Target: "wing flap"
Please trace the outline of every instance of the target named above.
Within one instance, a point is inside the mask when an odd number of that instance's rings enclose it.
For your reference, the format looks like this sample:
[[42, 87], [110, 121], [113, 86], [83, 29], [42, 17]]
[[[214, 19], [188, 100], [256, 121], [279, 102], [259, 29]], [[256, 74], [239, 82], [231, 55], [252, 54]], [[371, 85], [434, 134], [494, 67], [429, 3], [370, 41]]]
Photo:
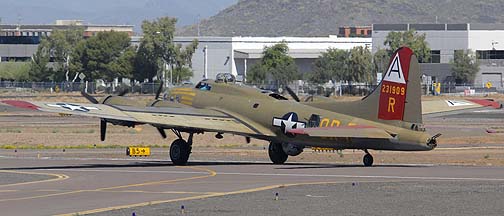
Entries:
[[368, 126], [342, 126], [338, 127], [329, 127], [307, 128], [302, 128], [290, 130], [289, 132], [295, 134], [302, 134], [307, 135], [313, 137], [322, 137], [345, 138], [365, 138], [386, 139], [390, 139], [394, 137], [391, 134], [382, 129], [374, 127]]

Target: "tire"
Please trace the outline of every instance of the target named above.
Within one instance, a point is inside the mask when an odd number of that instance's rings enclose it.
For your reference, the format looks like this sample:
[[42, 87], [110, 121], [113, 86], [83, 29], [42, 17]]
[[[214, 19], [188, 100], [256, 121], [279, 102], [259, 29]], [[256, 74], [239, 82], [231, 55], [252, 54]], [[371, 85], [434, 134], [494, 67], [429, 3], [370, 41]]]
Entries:
[[282, 145], [283, 144], [279, 143], [270, 142], [268, 152], [270, 160], [274, 163], [272, 164], [284, 164], [287, 159], [288, 159], [288, 155], [283, 151]]
[[363, 160], [364, 166], [369, 167], [373, 165], [373, 158], [371, 154], [366, 154], [363, 158]]
[[189, 156], [191, 152], [191, 148], [187, 142], [185, 140], [181, 139], [177, 139], [171, 144], [170, 149], [170, 158], [173, 164], [181, 166], [186, 165], [189, 158]]

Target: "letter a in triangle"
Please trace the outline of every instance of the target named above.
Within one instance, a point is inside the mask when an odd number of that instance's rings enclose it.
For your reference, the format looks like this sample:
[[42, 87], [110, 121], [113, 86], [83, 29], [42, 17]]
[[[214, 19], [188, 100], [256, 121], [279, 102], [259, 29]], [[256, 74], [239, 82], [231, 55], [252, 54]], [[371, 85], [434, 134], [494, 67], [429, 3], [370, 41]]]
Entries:
[[384, 78], [384, 81], [387, 81], [397, 83], [406, 84], [406, 83], [402, 69], [401, 64], [400, 58], [399, 57], [399, 53], [397, 53], [389, 67], [386, 74]]

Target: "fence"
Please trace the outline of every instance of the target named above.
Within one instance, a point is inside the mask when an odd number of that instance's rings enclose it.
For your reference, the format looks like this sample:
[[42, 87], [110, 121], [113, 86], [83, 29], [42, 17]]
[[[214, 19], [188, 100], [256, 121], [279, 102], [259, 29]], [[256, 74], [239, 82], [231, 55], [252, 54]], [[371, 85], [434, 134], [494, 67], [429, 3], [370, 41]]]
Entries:
[[[85, 90], [90, 93], [97, 93], [116, 94], [126, 90], [131, 93], [148, 94], [154, 94], [159, 87], [160, 83], [139, 83], [134, 85], [110, 83], [98, 83], [90, 82], [86, 83], [76, 82], [26, 82], [0, 81], [0, 90], [7, 91], [32, 92], [77, 92]], [[363, 96], [367, 95], [375, 89], [378, 85], [360, 84], [356, 84], [350, 85], [346, 84], [333, 86], [310, 84], [305, 83], [300, 85], [292, 84], [288, 86], [298, 95], [307, 95], [338, 96], [342, 95]], [[495, 93], [504, 93], [504, 89], [489, 88], [471, 85], [456, 85], [452, 83], [441, 84], [440, 91], [441, 94], [452, 94], [465, 95], [469, 94], [473, 95]], [[287, 94], [285, 86], [270, 84], [252, 84], [250, 85], [265, 90]], [[422, 84], [422, 95], [432, 95], [434, 91], [432, 85]]]
[[15, 91], [24, 92], [28, 91], [33, 92], [75, 92], [86, 91], [90, 93], [98, 93], [96, 92], [111, 94], [122, 92], [126, 90], [133, 93], [148, 94], [154, 94], [159, 87], [160, 83], [141, 83], [133, 85], [110, 83], [98, 83], [90, 82], [86, 83], [76, 82], [25, 82], [3, 81], [0, 81], [0, 90]]

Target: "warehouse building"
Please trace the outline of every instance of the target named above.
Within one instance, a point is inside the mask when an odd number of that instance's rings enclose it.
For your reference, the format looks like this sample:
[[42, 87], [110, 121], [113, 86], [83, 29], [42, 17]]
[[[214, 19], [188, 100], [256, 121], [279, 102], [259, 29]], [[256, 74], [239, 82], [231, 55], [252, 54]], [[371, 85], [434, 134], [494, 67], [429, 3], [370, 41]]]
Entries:
[[445, 83], [454, 82], [451, 72], [451, 67], [450, 62], [453, 58], [455, 52], [469, 49], [476, 52], [480, 62], [480, 71], [477, 75], [474, 84], [478, 86], [482, 87], [489, 82], [495, 87], [499, 89], [503, 88], [504, 59], [504, 24], [374, 24], [372, 33], [373, 45], [373, 51], [384, 47], [383, 44], [389, 32], [396, 31], [407, 31], [412, 29], [421, 34], [426, 34], [426, 39], [431, 49], [431, 61], [420, 65], [424, 75], [431, 77], [433, 81], [441, 82]]
[[87, 37], [95, 35], [99, 32], [104, 31], [110, 31], [125, 32], [132, 37], [134, 33], [132, 25], [103, 25], [87, 24], [80, 20], [57, 20], [54, 24], [40, 25], [4, 24], [0, 25], [0, 62], [5, 61], [24, 61], [29, 60], [36, 51], [39, 43], [42, 36], [49, 36], [53, 30], [63, 30], [80, 28], [84, 31], [83, 36]]
[[219, 73], [232, 73], [239, 79], [243, 80], [246, 76], [248, 69], [261, 58], [264, 47], [272, 46], [282, 42], [286, 42], [289, 48], [289, 55], [293, 57], [301, 73], [311, 72], [314, 61], [324, 52], [329, 48], [333, 48], [349, 50], [355, 47], [359, 46], [371, 48], [372, 44], [371, 38], [345, 38], [330, 35], [326, 37], [175, 37], [174, 41], [177, 43], [188, 44], [194, 39], [199, 39], [199, 44], [198, 48], [193, 57], [193, 65], [194, 75], [191, 81], [196, 82], [204, 77], [213, 78]]

